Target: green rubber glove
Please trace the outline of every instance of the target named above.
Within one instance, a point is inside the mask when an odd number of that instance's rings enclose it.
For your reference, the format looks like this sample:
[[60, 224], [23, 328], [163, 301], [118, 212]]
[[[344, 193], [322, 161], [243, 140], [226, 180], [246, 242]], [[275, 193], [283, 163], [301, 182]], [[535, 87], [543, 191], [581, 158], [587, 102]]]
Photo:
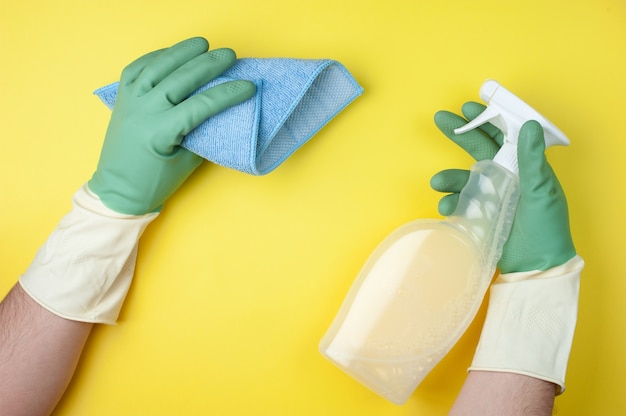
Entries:
[[[543, 129], [540, 124], [534, 121], [529, 121], [522, 126], [518, 142], [518, 156], [521, 196], [511, 232], [498, 265], [501, 272], [506, 273], [539, 270], [543, 271], [565, 263], [576, 255], [570, 231], [568, 209], [564, 192], [555, 174], [545, 158], [545, 146]], [[468, 102], [462, 107], [462, 111], [467, 120], [450, 112], [440, 111], [435, 116], [435, 124], [444, 134], [467, 152], [476, 160], [493, 159], [503, 141], [503, 133], [491, 123], [458, 136], [452, 131], [478, 116], [486, 108], [480, 103]], [[469, 171], [454, 169], [438, 172], [431, 180], [431, 187], [437, 191], [449, 193], [440, 200], [439, 213], [446, 216], [452, 214], [458, 202], [459, 193], [468, 181]]]
[[257, 92], [254, 83], [247, 81], [234, 81], [218, 85], [190, 98], [191, 93], [218, 76], [234, 64], [236, 57], [231, 49], [218, 49], [208, 52], [208, 42], [202, 38], [191, 38], [169, 48], [148, 53], [127, 66], [122, 73], [116, 100], [106, 134], [97, 169], [88, 183], [90, 190], [96, 194], [107, 207], [119, 213], [137, 215], [159, 211], [164, 203], [202, 162], [200, 157], [179, 146], [184, 136], [208, 118], [229, 107], [249, 99]]

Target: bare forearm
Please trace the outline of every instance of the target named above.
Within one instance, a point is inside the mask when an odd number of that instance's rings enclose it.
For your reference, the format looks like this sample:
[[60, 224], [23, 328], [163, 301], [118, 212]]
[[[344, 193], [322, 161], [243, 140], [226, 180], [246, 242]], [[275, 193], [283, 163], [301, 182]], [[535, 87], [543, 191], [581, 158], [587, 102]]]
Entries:
[[33, 416], [50, 414], [63, 394], [72, 376], [87, 338], [94, 324], [68, 320], [55, 315], [42, 307], [26, 294], [18, 283], [0, 304], [0, 415], [28, 415]]
[[37, 416], [51, 413], [69, 384], [86, 341], [94, 323], [114, 324], [133, 276], [138, 239], [147, 225], [157, 214], [135, 216], [116, 213], [105, 207], [98, 198], [84, 185], [74, 194], [72, 210], [64, 217], [38, 252], [28, 268], [20, 277], [19, 282], [0, 304], [0, 414]]
[[547, 416], [552, 415], [556, 388], [555, 384], [535, 378], [517, 374], [501, 372], [470, 371], [465, 383], [450, 413], [451, 416], [458, 415], [469, 416], [473, 415], [488, 416], [492, 415], [525, 416]]

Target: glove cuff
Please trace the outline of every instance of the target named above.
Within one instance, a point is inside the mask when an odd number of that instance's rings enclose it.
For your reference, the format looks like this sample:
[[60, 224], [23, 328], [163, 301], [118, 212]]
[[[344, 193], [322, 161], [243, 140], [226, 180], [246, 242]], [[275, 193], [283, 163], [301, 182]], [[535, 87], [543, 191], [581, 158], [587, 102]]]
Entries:
[[580, 275], [584, 265], [582, 258], [576, 256], [566, 263], [546, 271], [537, 271], [503, 274], [498, 277], [490, 289], [490, 297], [487, 315], [470, 371], [490, 371], [516, 373], [544, 380], [558, 385], [557, 394], [561, 394], [565, 389], [564, 381], [577, 318]]
[[86, 322], [115, 324], [133, 277], [137, 250], [137, 243], [145, 228], [159, 214], [155, 213], [138, 216], [120, 214], [107, 208], [96, 195], [91, 192], [85, 183], [74, 195], [72, 202], [73, 208], [61, 221], [38, 252], [28, 270], [20, 277], [19, 282], [23, 289], [40, 305], [51, 312], [66, 319]]

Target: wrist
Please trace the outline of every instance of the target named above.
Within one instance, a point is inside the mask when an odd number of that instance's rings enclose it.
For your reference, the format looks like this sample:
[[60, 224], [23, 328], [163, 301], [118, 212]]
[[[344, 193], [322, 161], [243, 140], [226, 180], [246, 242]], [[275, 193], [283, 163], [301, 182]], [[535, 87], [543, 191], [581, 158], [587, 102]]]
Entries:
[[576, 256], [564, 264], [545, 271], [534, 271], [504, 274], [499, 276], [491, 287], [488, 311], [479, 342], [470, 370], [505, 372], [521, 374], [551, 382], [559, 386], [557, 390], [559, 394], [565, 390], [565, 376], [577, 318], [579, 285], [580, 276], [584, 263], [580, 257]]
[[20, 278], [20, 285], [32, 298], [49, 311], [64, 318], [79, 321], [103, 323], [115, 323], [133, 276], [137, 242], [147, 226], [158, 214], [150, 214], [139, 216], [120, 214], [108, 208], [84, 185], [74, 194], [72, 210], [63, 218], [36, 255], [28, 270]]

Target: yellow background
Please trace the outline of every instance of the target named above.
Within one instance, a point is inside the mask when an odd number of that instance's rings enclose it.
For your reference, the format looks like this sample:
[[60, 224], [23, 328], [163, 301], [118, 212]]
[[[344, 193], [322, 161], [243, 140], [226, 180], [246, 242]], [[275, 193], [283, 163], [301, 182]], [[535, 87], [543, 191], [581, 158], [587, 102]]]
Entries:
[[463, 101], [475, 99], [484, 79], [493, 77], [545, 114], [571, 138], [572, 146], [547, 151], [568, 196], [574, 240], [587, 263], [583, 276], [579, 321], [570, 361], [566, 393], [556, 400], [561, 415], [625, 414], [626, 336], [624, 242], [625, 181], [626, 7], [623, 0], [457, 1], [357, 0], [99, 1], [21, 1], [0, 5], [0, 234], [0, 293], [9, 290], [63, 214], [69, 210], [71, 195], [93, 173], [110, 113], [91, 91], [118, 78], [122, 67], [144, 53], [195, 35], [206, 36], [214, 47], [230, 46], [242, 57], [334, 58], [344, 63], [363, 86], [366, 92], [274, 173], [258, 178], [205, 163], [172, 199], [142, 239], [136, 276], [117, 327], [96, 327], [73, 382], [55, 414], [60, 415], [323, 415], [445, 415], [463, 382], [484, 316], [484, 307], [467, 334], [402, 407], [386, 402], [341, 372], [318, 353], [317, 345], [367, 256], [390, 230], [415, 218], [437, 217], [438, 194], [428, 188], [429, 177], [442, 168], [470, 166], [471, 160], [437, 131], [431, 118], [438, 109], [458, 110]]

